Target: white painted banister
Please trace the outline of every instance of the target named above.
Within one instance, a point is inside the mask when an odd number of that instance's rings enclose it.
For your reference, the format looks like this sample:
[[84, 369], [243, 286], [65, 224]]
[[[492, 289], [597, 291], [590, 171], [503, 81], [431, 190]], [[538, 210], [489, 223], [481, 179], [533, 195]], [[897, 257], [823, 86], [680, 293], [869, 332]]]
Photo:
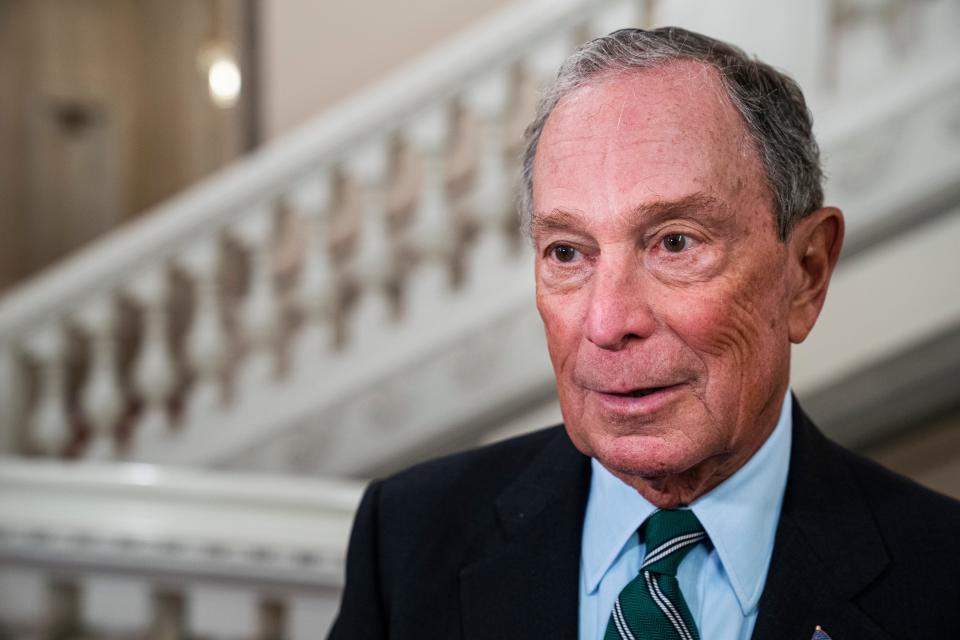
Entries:
[[427, 112], [408, 127], [406, 135], [412, 143], [420, 159], [419, 186], [413, 220], [406, 230], [406, 245], [416, 262], [414, 271], [408, 274], [405, 283], [405, 306], [410, 317], [423, 313], [436, 315], [436, 302], [443, 303], [452, 290], [454, 279], [453, 263], [458, 246], [461, 226], [455, 208], [451, 206], [448, 189], [447, 158], [452, 139], [450, 108], [437, 108]]
[[47, 326], [28, 336], [24, 346], [29, 354], [38, 365], [38, 396], [28, 423], [27, 449], [50, 455], [58, 455], [62, 453], [70, 437], [70, 422], [67, 410], [66, 383], [66, 366], [64, 336], [62, 329], [55, 326]]
[[169, 436], [172, 425], [169, 412], [169, 404], [176, 380], [175, 364], [169, 338], [170, 310], [167, 272], [165, 268], [148, 274], [129, 288], [130, 294], [140, 306], [142, 313], [142, 337], [139, 350], [135, 357], [133, 368], [133, 383], [142, 403], [142, 418], [134, 436], [136, 440], [154, 441]]
[[[0, 351], [5, 435], [9, 449], [27, 451], [31, 441], [51, 455], [88, 457], [96, 453], [193, 464], [237, 464], [268, 442], [306, 460], [305, 448], [291, 444], [304, 433], [316, 431], [305, 468], [356, 473], [400, 448], [441, 439], [449, 425], [498, 419], [478, 407], [513, 407], [548, 389], [544, 355], [508, 355], [521, 361], [483, 390], [484, 371], [491, 371], [506, 339], [487, 343], [481, 358], [462, 346], [532, 313], [529, 256], [517, 243], [514, 204], [518, 173], [519, 123], [529, 119], [533, 89], [551, 76], [580, 37], [615, 27], [686, 15], [691, 27], [712, 33], [743, 32], [735, 11], [691, 8], [678, 0], [529, 0], [509, 7], [428, 56], [287, 137], [279, 139], [16, 289], [0, 300]], [[953, 15], [939, 3], [909, 8], [939, 42], [907, 49], [867, 100], [830, 82], [827, 68], [807, 86], [830, 175], [829, 195], [848, 212], [848, 247], [859, 252], [880, 231], [911, 225], [931, 198], [953, 197], [960, 159], [950, 133], [960, 78], [960, 56], [941, 55], [957, 48], [926, 15]], [[386, 394], [392, 379], [413, 383], [420, 374], [428, 387], [463, 378], [474, 400], [449, 398], [449, 407], [435, 409], [418, 430], [416, 404], [432, 401], [429, 393], [416, 401]], [[830, 22], [840, 0], [815, 0], [819, 40], [795, 40], [791, 55], [804, 70], [817, 42], [859, 35], [856, 17]], [[768, 28], [789, 38], [790, 23], [810, 8], [762, 9], [745, 0], [737, 5], [779, 19]], [[515, 336], [524, 349], [537, 348], [540, 332], [524, 326]], [[371, 409], [389, 396], [398, 407], [386, 417]], [[455, 363], [429, 373], [423, 362], [450, 357]], [[365, 436], [373, 437], [383, 451], [350, 447]], [[48, 331], [56, 349], [36, 345], [36, 330]], [[140, 283], [160, 277], [168, 291], [146, 291]], [[868, 47], [884, 47], [883, 38], [872, 38]]]
[[[684, 0], [538, 0], [518, 3], [370, 90], [198, 185], [0, 299], [0, 445], [3, 450], [70, 458], [116, 455], [177, 466], [1, 458], [0, 463], [0, 620], [21, 637], [44, 635], [29, 623], [47, 617], [113, 636], [260, 638], [322, 636], [336, 610], [347, 534], [361, 486], [315, 479], [318, 473], [362, 477], [476, 440], [495, 426], [535, 410], [538, 424], [554, 419], [552, 375], [533, 298], [530, 256], [516, 240], [514, 202], [520, 122], [528, 120], [533, 87], [551, 77], [579, 38], [633, 21], [649, 25], [686, 15], [690, 27], [725, 37], [745, 30], [794, 45], [781, 66], [817, 72], [802, 80], [813, 108], [828, 175], [828, 200], [846, 211], [848, 247], [817, 330], [794, 356], [793, 383], [800, 393], [814, 393], [822, 384], [838, 385], [875, 361], [910, 349], [915, 342], [960, 326], [955, 290], [960, 270], [953, 247], [960, 236], [960, 126], [960, 5], [942, 0], [911, 4], [896, 0], [922, 32], [898, 52], [883, 51], [883, 74], [844, 90], [853, 73], [845, 61], [888, 46], [868, 0], [814, 0], [788, 8], [743, 0], [694, 6]], [[796, 38], [794, 24], [818, 24], [815, 40]], [[767, 15], [763, 30], [742, 23], [745, 10]], [[229, 469], [297, 472], [299, 477], [238, 473]], [[830, 19], [841, 5], [860, 8], [840, 21]], [[739, 43], [764, 57], [763, 39]], [[816, 49], [827, 41], [835, 46], [830, 56]], [[468, 159], [465, 171], [450, 156]]]
[[465, 96], [466, 105], [479, 122], [479, 148], [475, 179], [467, 200], [466, 207], [476, 234], [468, 258], [467, 278], [488, 268], [491, 262], [506, 264], [510, 247], [502, 238], [510, 227], [509, 221], [516, 219], [514, 199], [515, 170], [520, 163], [508, 163], [508, 145], [506, 120], [511, 93], [511, 78], [507, 69], [495, 69], [477, 83]]
[[263, 207], [244, 214], [243, 218], [231, 226], [229, 233], [246, 250], [248, 269], [248, 286], [237, 317], [243, 339], [243, 359], [236, 383], [236, 392], [241, 394], [250, 392], [260, 387], [274, 383], [277, 375], [276, 341], [284, 310], [275, 291], [274, 256], [274, 218], [272, 208]]
[[222, 316], [218, 274], [220, 263], [219, 242], [199, 241], [181, 257], [180, 264], [193, 280], [193, 312], [184, 342], [185, 356], [192, 373], [192, 389], [187, 399], [184, 414], [188, 424], [197, 424], [219, 410], [223, 403], [223, 375], [228, 356], [228, 343]]
[[294, 218], [289, 224], [301, 231], [302, 263], [292, 295], [291, 306], [300, 311], [301, 325], [297, 339], [297, 348], [293, 350], [291, 367], [295, 369], [306, 360], [315, 359], [334, 346], [336, 337], [335, 324], [340, 285], [331, 251], [332, 177], [328, 171], [321, 171], [309, 176], [294, 188], [288, 199], [289, 212]]
[[[11, 291], [0, 307], [0, 340], [4, 340], [30, 322], [48, 317], [54, 311], [68, 309], [94, 292], [125, 283], [132, 270], [175, 258], [183, 245], [198, 237], [208, 237], [224, 227], [251, 202], [283, 196], [293, 183], [319, 164], [339, 161], [362, 140], [379, 138], [397, 129], [422, 107], [451, 100], [494, 64], [506, 65], [527, 52], [539, 50], [540, 40], [560, 30], [569, 32], [606, 0], [538, 0], [518, 3], [496, 14], [421, 60], [294, 132], [266, 145], [246, 158], [147, 212], [141, 219], [117, 229], [104, 240], [73, 255], [40, 276]], [[566, 53], [575, 40], [568, 39]]]
[[451, 139], [449, 109], [440, 108], [429, 111], [408, 127], [408, 135], [420, 157], [420, 185], [413, 222], [407, 229], [414, 250], [423, 263], [444, 263], [449, 261], [457, 240], [456, 223], [452, 216], [453, 210], [448, 201], [447, 151]]
[[[266, 475], [217, 473], [142, 465], [90, 463], [81, 465], [2, 458], [0, 462], [0, 623], [9, 631], [38, 632], [50, 614], [48, 598], [53, 591], [78, 596], [77, 622], [94, 633], [143, 635], [154, 623], [180, 624], [188, 634], [221, 638], [256, 637], [264, 608], [273, 603], [286, 613], [292, 639], [321, 637], [332, 619], [342, 586], [347, 536], [361, 491], [361, 484]], [[294, 612], [305, 608], [318, 611], [311, 632], [293, 625]], [[178, 600], [186, 611], [176, 611]]]
[[125, 398], [119, 382], [117, 351], [117, 338], [115, 333], [116, 313], [112, 296], [108, 295], [91, 301], [77, 317], [77, 321], [88, 336], [90, 354], [87, 375], [80, 393], [80, 408], [90, 433], [85, 456], [96, 459], [114, 458], [117, 452], [117, 432], [118, 421], [125, 408]]
[[359, 294], [359, 300], [351, 311], [349, 339], [352, 345], [363, 344], [368, 338], [389, 327], [395, 320], [389, 292], [390, 279], [395, 274], [398, 261], [398, 253], [394, 244], [388, 218], [387, 191], [388, 170], [391, 162], [387, 139], [381, 139], [362, 146], [349, 157], [346, 167], [359, 191], [360, 209], [360, 229], [356, 236], [352, 253], [351, 276]]
[[590, 17], [587, 24], [591, 37], [603, 35], [626, 26], [644, 26], [642, 20], [646, 6], [652, 2], [648, 0], [640, 2], [629, 0], [617, 0], [602, 7]]
[[572, 28], [559, 29], [544, 40], [538, 47], [532, 48], [526, 52], [522, 59], [522, 64], [541, 82], [547, 82], [555, 77], [560, 66], [577, 43], [577, 37]]

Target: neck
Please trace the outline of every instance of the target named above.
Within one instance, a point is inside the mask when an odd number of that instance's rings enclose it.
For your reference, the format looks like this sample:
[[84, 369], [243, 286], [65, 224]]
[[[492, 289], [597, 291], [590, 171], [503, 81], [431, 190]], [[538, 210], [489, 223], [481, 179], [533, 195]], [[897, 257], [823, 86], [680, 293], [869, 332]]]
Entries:
[[650, 503], [661, 509], [675, 508], [689, 505], [698, 498], [706, 494], [732, 475], [749, 460], [772, 430], [772, 426], [757, 446], [747, 451], [710, 458], [680, 474], [651, 478], [625, 474], [620, 472], [611, 471], [615, 476], [634, 489]]

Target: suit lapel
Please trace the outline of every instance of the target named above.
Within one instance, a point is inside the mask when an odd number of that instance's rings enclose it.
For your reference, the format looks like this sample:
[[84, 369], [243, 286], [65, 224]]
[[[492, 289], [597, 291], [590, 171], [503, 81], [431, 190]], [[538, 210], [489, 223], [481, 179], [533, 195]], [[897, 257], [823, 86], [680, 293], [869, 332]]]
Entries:
[[820, 625], [836, 640], [855, 637], [890, 638], [862, 613], [853, 598], [881, 574], [888, 562], [884, 545], [852, 472], [842, 459], [844, 453], [816, 429], [794, 400], [792, 453], [787, 487], [773, 553], [753, 635], [754, 640], [775, 640], [811, 637], [816, 625]]
[[[844, 453], [817, 430], [795, 402], [790, 472], [772, 558], [752, 638], [758, 640], [811, 637], [816, 625], [821, 625], [836, 640], [858, 637], [890, 640], [890, 636], [860, 611], [853, 599], [883, 572], [889, 560], [882, 540], [852, 472], [842, 459]], [[577, 637], [579, 602], [578, 588], [582, 524], [590, 480], [589, 459], [577, 452], [562, 429], [525, 471], [495, 502], [500, 526], [478, 557], [461, 571], [460, 582], [464, 639], [472, 640], [544, 637], [573, 639]]]
[[582, 522], [589, 488], [590, 472], [589, 460], [575, 449], [561, 429], [556, 436], [518, 479], [497, 498], [496, 505], [501, 530], [493, 537], [480, 557], [462, 570], [460, 576], [464, 637], [469, 640], [548, 637], [557, 639], [577, 637], [579, 568]]

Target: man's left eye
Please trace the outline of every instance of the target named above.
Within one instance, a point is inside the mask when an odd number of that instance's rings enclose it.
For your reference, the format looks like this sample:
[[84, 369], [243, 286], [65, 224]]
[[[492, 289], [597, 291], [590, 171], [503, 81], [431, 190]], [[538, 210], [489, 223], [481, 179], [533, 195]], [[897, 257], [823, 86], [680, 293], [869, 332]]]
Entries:
[[685, 234], [677, 233], [665, 235], [661, 242], [662, 247], [669, 252], [677, 253], [682, 251], [688, 247], [689, 241], [688, 237]]
[[568, 263], [573, 261], [576, 257], [577, 252], [575, 248], [569, 245], [561, 244], [551, 247], [551, 252], [556, 260], [562, 263]]

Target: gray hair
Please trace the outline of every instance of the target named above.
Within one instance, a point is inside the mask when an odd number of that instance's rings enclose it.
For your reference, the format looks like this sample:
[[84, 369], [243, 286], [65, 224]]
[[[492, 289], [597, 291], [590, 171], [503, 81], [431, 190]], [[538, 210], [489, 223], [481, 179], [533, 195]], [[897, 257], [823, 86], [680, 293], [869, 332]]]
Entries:
[[533, 165], [539, 139], [547, 119], [562, 97], [598, 76], [633, 69], [648, 69], [679, 60], [699, 61], [716, 69], [733, 106], [738, 110], [759, 153], [773, 201], [780, 239], [786, 239], [797, 220], [822, 207], [823, 196], [819, 149], [812, 132], [812, 119], [801, 90], [795, 81], [784, 73], [746, 54], [743, 50], [721, 41], [677, 27], [664, 27], [653, 30], [623, 29], [585, 43], [563, 63], [556, 79], [541, 96], [534, 119], [526, 131], [526, 146], [523, 156], [520, 208], [522, 228], [528, 236], [532, 213]]

